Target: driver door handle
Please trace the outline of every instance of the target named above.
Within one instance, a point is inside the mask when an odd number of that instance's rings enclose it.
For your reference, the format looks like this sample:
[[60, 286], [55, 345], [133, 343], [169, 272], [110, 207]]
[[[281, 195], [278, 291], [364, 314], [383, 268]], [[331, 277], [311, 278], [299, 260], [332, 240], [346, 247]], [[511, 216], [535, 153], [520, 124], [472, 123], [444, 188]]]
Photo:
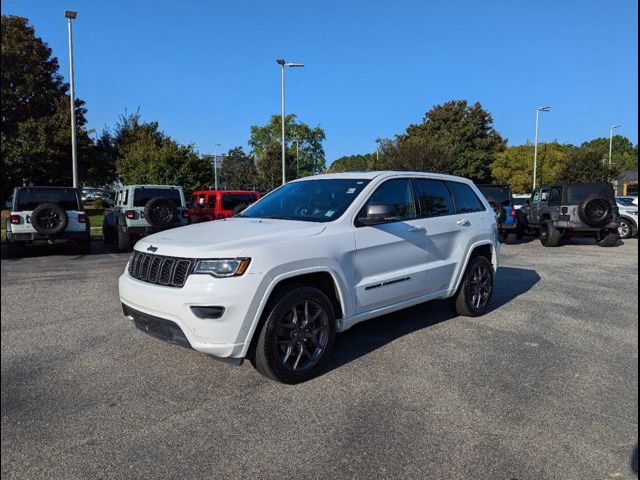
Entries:
[[461, 226], [465, 226], [466, 227], [471, 225], [471, 222], [467, 219], [461, 219], [457, 221], [457, 225]]

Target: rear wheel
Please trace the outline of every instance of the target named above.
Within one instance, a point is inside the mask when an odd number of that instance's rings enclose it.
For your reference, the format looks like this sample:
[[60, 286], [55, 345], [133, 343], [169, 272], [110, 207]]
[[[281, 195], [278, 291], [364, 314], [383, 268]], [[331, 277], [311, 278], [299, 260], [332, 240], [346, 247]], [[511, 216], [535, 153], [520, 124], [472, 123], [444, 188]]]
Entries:
[[265, 311], [266, 319], [259, 334], [252, 361], [256, 369], [267, 377], [284, 383], [293, 384], [305, 381], [317, 375], [321, 370], [332, 349], [335, 335], [335, 315], [330, 301], [322, 291], [312, 287], [301, 286], [285, 293], [283, 292], [270, 303]]
[[132, 247], [132, 242], [131, 235], [122, 228], [117, 228], [117, 248], [119, 252], [129, 252]]
[[621, 219], [620, 221], [620, 225], [618, 229], [618, 233], [620, 238], [623, 239], [628, 239], [632, 237], [633, 235], [633, 226], [630, 221], [625, 219]]
[[103, 228], [102, 226], [103, 236], [103, 240], [105, 244], [110, 245], [114, 244], [115, 242], [115, 233], [113, 227], [111, 227], [105, 222], [103, 222]]
[[550, 220], [542, 222], [540, 229], [540, 239], [543, 246], [548, 247], [557, 247], [560, 243], [561, 238], [562, 234], [553, 224]]
[[617, 244], [618, 240], [618, 231], [600, 231], [596, 236], [596, 240], [598, 245], [602, 247], [613, 247]]
[[457, 294], [451, 299], [452, 305], [456, 313], [461, 316], [474, 317], [484, 315], [488, 309], [491, 300], [493, 295], [493, 284], [494, 276], [493, 267], [490, 261], [484, 256], [477, 256], [471, 260], [466, 270]]

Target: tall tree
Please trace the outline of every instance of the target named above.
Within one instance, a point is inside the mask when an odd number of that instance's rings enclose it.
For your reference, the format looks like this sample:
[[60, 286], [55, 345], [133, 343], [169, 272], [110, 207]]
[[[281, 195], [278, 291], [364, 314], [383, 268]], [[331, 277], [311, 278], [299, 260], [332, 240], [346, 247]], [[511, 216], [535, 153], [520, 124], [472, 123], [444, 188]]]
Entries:
[[[491, 167], [492, 179], [497, 183], [509, 185], [515, 193], [527, 193], [531, 192], [533, 181], [534, 146], [528, 143], [523, 145], [509, 147], [502, 152], [498, 153]], [[575, 147], [571, 145], [553, 142], [539, 144], [538, 153], [538, 175], [537, 184], [541, 185], [554, 182], [562, 169], [568, 157]]]
[[580, 148], [572, 151], [558, 175], [557, 181], [564, 182], [607, 182], [617, 177], [619, 170], [615, 165], [609, 170], [608, 163], [604, 162], [600, 150], [589, 148]]
[[[298, 122], [295, 114], [285, 116], [285, 135], [287, 166], [287, 170], [291, 172], [293, 176], [286, 175], [288, 179], [297, 178], [322, 172], [325, 167], [325, 156], [322, 144], [326, 137], [323, 129], [319, 126], [312, 128], [302, 122]], [[260, 159], [267, 159], [277, 149], [281, 149], [281, 119], [280, 115], [273, 115], [265, 126], [251, 126], [250, 133], [249, 146], [251, 147], [253, 156], [258, 159], [258, 166], [260, 170]]]
[[183, 186], [187, 192], [208, 187], [213, 181], [213, 171], [211, 163], [205, 158], [200, 157], [195, 151], [192, 145], [181, 145], [159, 130], [158, 122], [140, 122], [140, 114], [123, 115], [116, 129], [114, 142], [117, 160], [117, 170], [119, 178], [126, 184], [141, 183], [146, 184], [170, 184]]
[[[71, 184], [70, 100], [67, 93], [68, 88], [59, 72], [58, 59], [52, 56], [52, 51], [42, 39], [36, 36], [34, 30], [25, 18], [2, 15], [1, 20], [1, 143], [2, 170], [1, 193], [4, 198], [14, 186], [24, 184]], [[80, 161], [86, 156], [91, 142], [84, 127], [86, 123], [84, 102], [78, 98], [75, 103], [78, 142]]]
[[433, 137], [423, 136], [400, 135], [394, 140], [387, 139], [379, 141], [381, 156], [376, 165], [378, 169], [410, 170], [415, 171], [428, 171], [452, 174], [456, 172], [454, 166], [455, 155], [450, 146]]
[[[612, 147], [612, 163], [617, 166], [620, 171], [634, 169], [638, 169], [638, 148], [626, 137], [619, 135], [614, 135]], [[600, 137], [584, 143], [580, 147], [592, 149], [596, 151], [600, 154], [601, 158], [608, 160], [609, 152], [610, 138]]]
[[225, 186], [229, 189], [238, 189], [245, 190], [254, 189], [257, 183], [256, 178], [256, 167], [254, 158], [244, 152], [243, 148], [240, 146], [229, 150], [225, 157], [221, 172]]
[[376, 167], [376, 154], [361, 154], [359, 155], [343, 156], [334, 161], [329, 168], [329, 173], [336, 173], [354, 171], [374, 170]]
[[406, 134], [397, 138], [400, 143], [410, 138], [421, 139], [422, 146], [439, 150], [442, 159], [448, 159], [449, 165], [446, 170], [451, 173], [473, 179], [480, 182], [485, 182], [491, 180], [491, 166], [497, 154], [505, 149], [507, 143], [494, 128], [491, 114], [482, 107], [480, 103], [469, 105], [466, 100], [454, 100], [435, 106], [426, 113], [422, 123], [408, 126]]

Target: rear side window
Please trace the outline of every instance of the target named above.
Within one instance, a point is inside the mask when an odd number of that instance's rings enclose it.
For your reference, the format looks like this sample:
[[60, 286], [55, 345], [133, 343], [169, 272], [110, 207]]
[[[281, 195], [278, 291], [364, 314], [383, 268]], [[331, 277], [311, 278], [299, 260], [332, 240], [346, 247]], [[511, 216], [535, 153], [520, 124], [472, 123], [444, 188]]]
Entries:
[[222, 194], [222, 210], [232, 210], [238, 206], [243, 205], [248, 206], [256, 201], [255, 195], [251, 194]]
[[46, 203], [56, 203], [66, 210], [82, 210], [76, 190], [72, 189], [58, 188], [43, 188], [33, 189], [28, 188], [19, 190], [16, 205], [16, 211], [32, 211], [39, 205]]
[[181, 198], [179, 190], [174, 188], [135, 188], [134, 194], [133, 207], [144, 207], [149, 200], [156, 197], [163, 197], [173, 201], [176, 206], [181, 206]]
[[415, 194], [418, 218], [427, 218], [451, 215], [455, 213], [452, 197], [444, 182], [439, 180], [425, 179], [414, 179], [414, 192]]
[[486, 210], [483, 204], [471, 187], [467, 184], [456, 182], [447, 182], [447, 185], [453, 196], [456, 212], [457, 213], [468, 213], [481, 212]]
[[393, 216], [395, 221], [410, 220], [416, 218], [415, 205], [409, 179], [393, 179], [385, 182], [377, 189], [369, 199], [363, 210], [366, 213], [368, 204], [382, 204], [392, 206], [394, 211]]

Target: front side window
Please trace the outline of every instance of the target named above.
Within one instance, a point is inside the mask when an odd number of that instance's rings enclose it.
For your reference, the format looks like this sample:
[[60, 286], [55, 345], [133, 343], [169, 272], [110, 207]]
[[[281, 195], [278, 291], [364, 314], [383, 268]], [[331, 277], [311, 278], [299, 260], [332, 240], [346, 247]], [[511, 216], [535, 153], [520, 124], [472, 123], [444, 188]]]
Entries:
[[385, 182], [373, 193], [363, 208], [359, 216], [365, 216], [369, 205], [372, 204], [384, 205], [392, 207], [392, 214], [385, 223], [400, 221], [412, 220], [416, 218], [416, 211], [410, 179], [393, 179]]
[[135, 207], [144, 207], [150, 199], [157, 197], [163, 197], [173, 201], [176, 206], [181, 206], [181, 200], [180, 191], [175, 188], [152, 188], [140, 187], [135, 189], [133, 205]]
[[537, 190], [534, 192], [533, 199], [533, 203], [538, 204], [536, 203], [540, 203], [541, 199], [541, 191]]
[[348, 208], [370, 181], [365, 179], [324, 179], [320, 180], [307, 180], [288, 183], [267, 195], [243, 211], [239, 216], [249, 218], [265, 218], [317, 222], [328, 222], [338, 219]]
[[452, 197], [444, 182], [439, 180], [425, 179], [414, 179], [414, 188], [416, 199], [417, 213], [419, 218], [427, 218], [451, 215], [455, 213]]
[[447, 185], [453, 196], [456, 212], [459, 214], [481, 212], [486, 210], [486, 209], [476, 194], [470, 186], [466, 184], [458, 182], [447, 182]]

